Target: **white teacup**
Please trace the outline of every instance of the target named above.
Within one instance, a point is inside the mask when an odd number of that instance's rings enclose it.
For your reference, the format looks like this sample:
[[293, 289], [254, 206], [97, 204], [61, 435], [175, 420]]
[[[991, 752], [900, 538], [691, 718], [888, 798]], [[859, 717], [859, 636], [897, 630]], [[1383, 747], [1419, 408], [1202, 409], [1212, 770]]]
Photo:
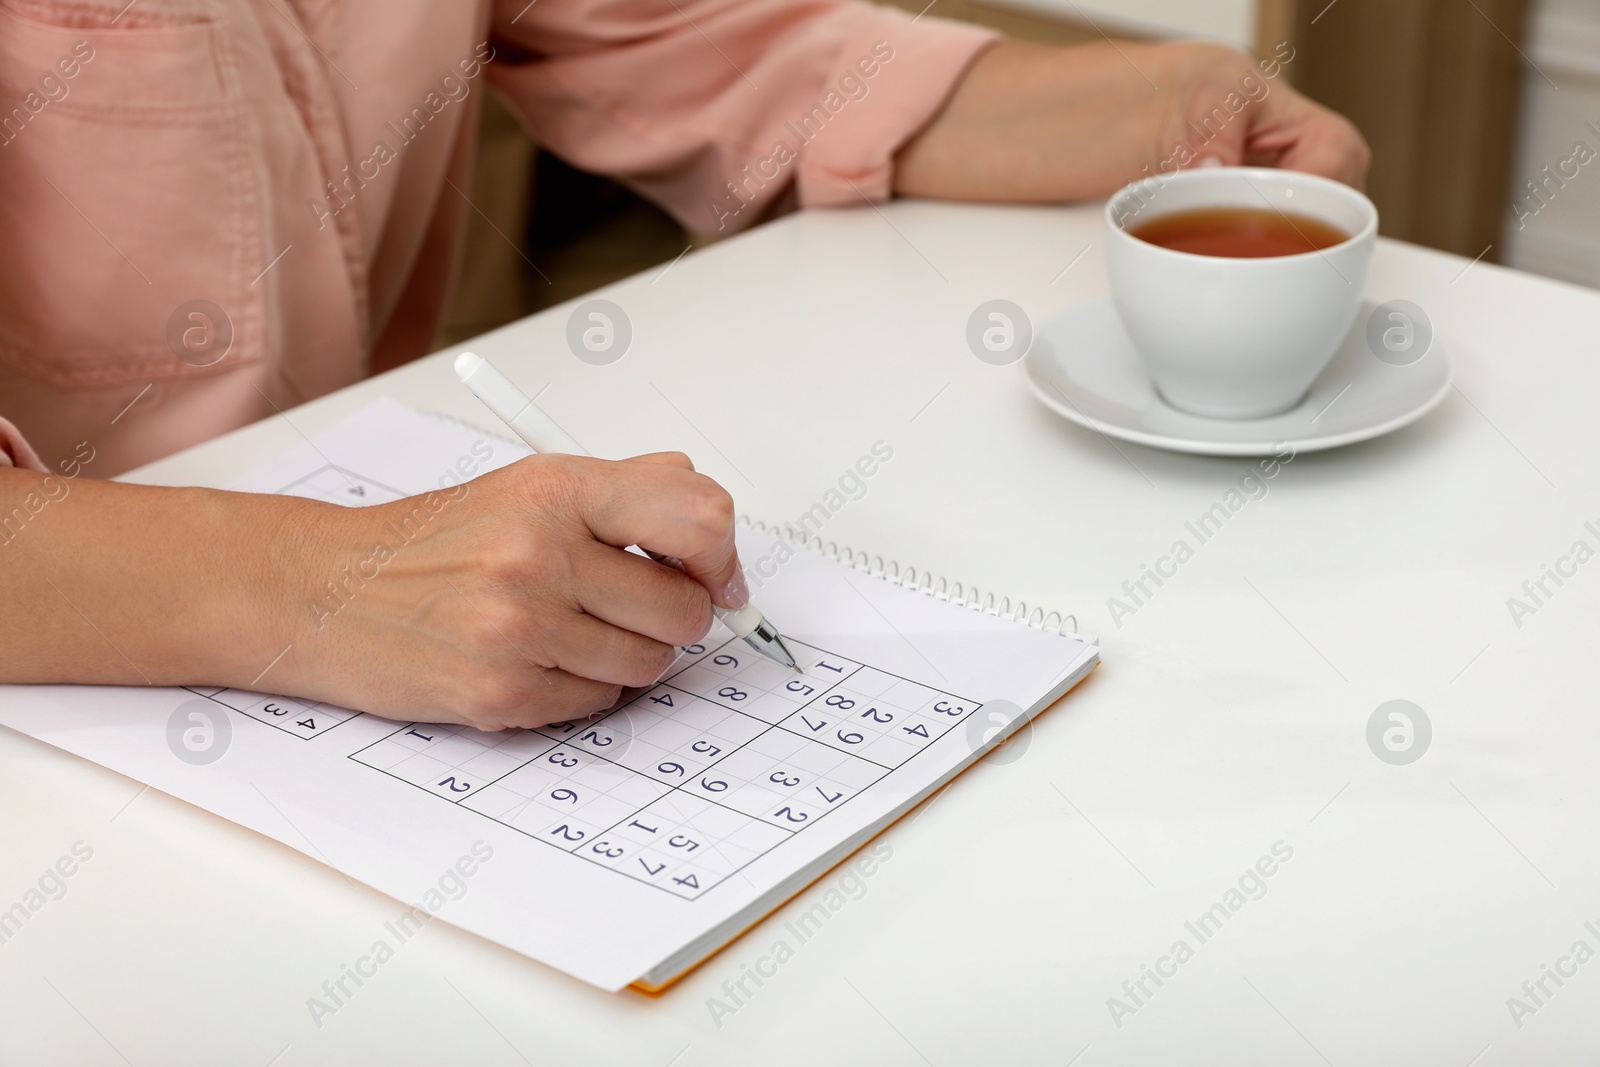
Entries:
[[[1113, 196], [1107, 206], [1109, 282], [1117, 311], [1162, 396], [1173, 406], [1207, 417], [1241, 419], [1273, 416], [1297, 405], [1348, 334], [1360, 307], [1377, 232], [1377, 211], [1371, 201], [1355, 189], [1329, 179], [1284, 170], [1239, 167], [1193, 169], [1136, 182]], [[1205, 208], [1271, 208], [1324, 221], [1351, 237], [1321, 251], [1262, 258], [1217, 257], [1173, 250], [1133, 237], [1126, 229], [1170, 213]]]

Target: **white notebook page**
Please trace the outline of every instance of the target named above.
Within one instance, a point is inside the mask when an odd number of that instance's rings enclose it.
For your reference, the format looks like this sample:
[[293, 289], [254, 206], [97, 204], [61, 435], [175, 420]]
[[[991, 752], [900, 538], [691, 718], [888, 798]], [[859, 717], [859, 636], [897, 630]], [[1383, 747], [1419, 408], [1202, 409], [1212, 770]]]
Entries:
[[[382, 707], [359, 712], [264, 693], [210, 689], [0, 686], [0, 722], [256, 830], [416, 907], [419, 922], [436, 916], [608, 990], [621, 989], [758, 904], [824, 857], [881, 825], [996, 743], [996, 701], [1036, 714], [1097, 662], [1096, 645], [941, 602], [745, 527], [738, 543], [746, 567], [762, 566], [757, 602], [781, 627], [805, 670], [802, 678], [759, 657], [719, 625], [652, 687], [604, 718], [499, 734], [384, 719]], [[515, 460], [527, 451], [501, 438], [382, 399], [231, 488], [312, 496], [347, 504], [371, 504], [420, 493]]]

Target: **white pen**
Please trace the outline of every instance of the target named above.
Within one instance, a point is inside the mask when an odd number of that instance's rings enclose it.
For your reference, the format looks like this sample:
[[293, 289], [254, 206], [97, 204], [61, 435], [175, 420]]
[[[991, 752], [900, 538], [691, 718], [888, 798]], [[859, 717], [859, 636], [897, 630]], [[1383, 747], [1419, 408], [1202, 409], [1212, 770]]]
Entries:
[[[555, 423], [507, 378], [480, 356], [464, 351], [455, 358], [454, 367], [461, 381], [526, 444], [537, 453], [590, 455], [585, 449]], [[737, 636], [763, 655], [789, 668], [801, 670], [778, 631], [752, 602], [736, 609], [714, 606], [715, 616]], [[650, 552], [651, 558], [671, 565], [664, 557]]]

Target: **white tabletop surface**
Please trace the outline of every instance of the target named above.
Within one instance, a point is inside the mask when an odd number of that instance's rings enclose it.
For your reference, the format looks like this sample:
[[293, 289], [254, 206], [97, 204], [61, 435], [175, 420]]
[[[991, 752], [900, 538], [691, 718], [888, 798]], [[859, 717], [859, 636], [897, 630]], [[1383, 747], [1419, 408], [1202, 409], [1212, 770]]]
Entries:
[[[1222, 41], [1247, 50], [1254, 47], [1259, 0], [1090, 0], [1081, 4], [1071, 0], [990, 0], [997, 6], [1021, 9], [1072, 22], [1085, 23], [1108, 32], [1125, 32], [1154, 37], [1196, 37]], [[1270, 52], [1279, 42], [1259, 41], [1263, 51]]]
[[[306, 1000], [375, 942], [403, 906], [279, 845], [39, 743], [0, 730], [0, 909], [7, 908], [78, 842], [93, 855], [0, 951], [0, 1062], [94, 1064], [783, 1064], [1587, 1064], [1600, 1047], [1600, 961], [1571, 957], [1576, 941], [1600, 953], [1599, 562], [1587, 562], [1518, 627], [1506, 602], [1579, 540], [1600, 548], [1600, 474], [1595, 466], [1600, 295], [1397, 243], [1380, 245], [1368, 295], [1423, 306], [1456, 358], [1458, 391], [1426, 419], [1385, 439], [1292, 461], [1120, 628], [1106, 604], [1254, 466], [1110, 442], [1054, 416], [1026, 394], [1021, 365], [989, 366], [965, 347], [966, 318], [981, 301], [1008, 298], [1038, 320], [1106, 289], [1099, 208], [1025, 209], [898, 202], [890, 207], [796, 215], [602, 291], [632, 319], [633, 347], [610, 367], [580, 363], [563, 344], [568, 304], [475, 343], [599, 455], [682, 448], [731, 489], [744, 512], [770, 520], [796, 519], [878, 439], [895, 451], [866, 492], [831, 518], [825, 536], [1037, 603], [1071, 610], [1104, 644], [1100, 671], [1036, 722], [1020, 760], [982, 763], [882, 837], [893, 853], [772, 976], [715, 1019], [712, 1001], [787, 938], [785, 923], [840, 883], [833, 873], [659, 998], [605, 994], [436, 921], [406, 945], [333, 1016], [315, 1025]], [[440, 354], [140, 471], [148, 482], [221, 484], [379, 395], [483, 421]], [[1409, 766], [1381, 762], [1365, 740], [1369, 716], [1390, 699], [1415, 701], [1433, 723], [1431, 748]], [[1277, 845], [1281, 863], [1204, 943], [1187, 929]], [[1170, 976], [1134, 1001], [1123, 990], [1183, 939], [1192, 951]], [[1536, 987], [1546, 964], [1572, 976]]]

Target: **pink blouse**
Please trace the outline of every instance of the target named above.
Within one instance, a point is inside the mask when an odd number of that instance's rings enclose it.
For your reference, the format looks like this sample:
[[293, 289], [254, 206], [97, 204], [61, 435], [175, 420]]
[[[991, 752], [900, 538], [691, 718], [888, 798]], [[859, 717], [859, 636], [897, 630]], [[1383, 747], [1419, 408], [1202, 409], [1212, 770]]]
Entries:
[[0, 406], [38, 455], [0, 418], [0, 461], [53, 469], [86, 442], [97, 457], [91, 475], [110, 476], [426, 354], [445, 304], [466, 216], [478, 103], [487, 85], [503, 93], [537, 140], [578, 167], [620, 177], [700, 232], [730, 233], [783, 206], [842, 205], [889, 196], [892, 154], [932, 117], [992, 33], [846, 0], [128, 0], [0, 0]]

